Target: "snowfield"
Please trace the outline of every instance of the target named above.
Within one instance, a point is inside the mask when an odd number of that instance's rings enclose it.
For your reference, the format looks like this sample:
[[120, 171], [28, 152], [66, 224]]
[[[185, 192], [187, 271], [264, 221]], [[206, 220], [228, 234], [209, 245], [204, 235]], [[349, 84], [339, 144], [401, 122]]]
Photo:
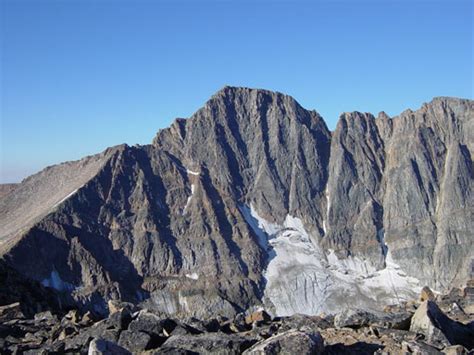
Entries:
[[182, 214], [184, 215], [191, 202], [193, 196], [195, 192], [195, 184], [191, 184], [191, 194], [192, 195], [188, 196], [186, 204], [183, 209]]
[[252, 206], [241, 206], [242, 214], [259, 239], [259, 244], [268, 251], [268, 262], [264, 276], [266, 280], [264, 304], [277, 315], [284, 316], [298, 313], [314, 315], [324, 313], [336, 313], [342, 309], [359, 308], [378, 310], [381, 305], [393, 304], [416, 297], [421, 289], [418, 279], [407, 276], [399, 266], [392, 259], [387, 245], [386, 248], [385, 268], [379, 271], [368, 261], [355, 257], [339, 259], [331, 249], [326, 255], [317, 243], [316, 238], [311, 238], [300, 219], [289, 215], [281, 226], [262, 219]]

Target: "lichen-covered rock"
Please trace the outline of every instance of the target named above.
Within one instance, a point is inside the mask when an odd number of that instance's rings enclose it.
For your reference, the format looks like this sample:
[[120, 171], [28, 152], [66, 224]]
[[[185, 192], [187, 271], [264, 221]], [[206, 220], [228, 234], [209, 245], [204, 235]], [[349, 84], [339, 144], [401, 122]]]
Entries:
[[296, 354], [307, 355], [322, 354], [324, 350], [324, 340], [318, 332], [313, 332], [307, 329], [306, 331], [300, 330], [289, 330], [273, 336], [254, 345], [249, 349], [244, 352], [244, 354], [258, 354], [263, 355], [286, 354]]

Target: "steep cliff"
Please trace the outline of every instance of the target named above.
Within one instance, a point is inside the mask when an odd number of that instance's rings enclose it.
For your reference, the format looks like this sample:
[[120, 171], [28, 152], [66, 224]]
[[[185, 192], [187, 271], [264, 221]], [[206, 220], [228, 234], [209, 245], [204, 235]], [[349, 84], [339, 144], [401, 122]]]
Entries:
[[410, 297], [425, 284], [441, 291], [468, 279], [474, 241], [474, 200], [473, 195], [474, 101], [450, 98], [437, 98], [416, 111], [407, 111], [394, 118], [355, 112], [342, 114], [335, 132], [331, 133], [317, 112], [305, 110], [291, 97], [279, 93], [244, 88], [224, 87], [189, 119], [178, 119], [167, 129], [159, 131], [151, 145], [113, 147], [98, 155], [48, 168], [24, 181], [0, 201], [0, 252], [5, 263], [23, 275], [54, 289], [85, 307], [104, 313], [107, 299], [123, 299], [167, 312], [205, 317], [209, 314], [230, 314], [262, 304], [277, 314], [332, 312], [341, 308], [363, 307], [373, 309], [387, 302], [395, 303]]

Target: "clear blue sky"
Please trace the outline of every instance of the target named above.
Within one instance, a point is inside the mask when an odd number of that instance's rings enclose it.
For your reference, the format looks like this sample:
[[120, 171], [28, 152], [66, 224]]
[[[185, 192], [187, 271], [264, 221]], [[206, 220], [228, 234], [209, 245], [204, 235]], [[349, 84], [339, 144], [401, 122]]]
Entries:
[[377, 113], [383, 109], [392, 116], [408, 108], [416, 108], [434, 96], [473, 97], [473, 1], [430, 1], [426, 0], [372, 1], [153, 1], [65, 0], [45, 1], [1, 0], [1, 182], [18, 181], [45, 166], [99, 152], [109, 146], [124, 143], [149, 143], [158, 129], [168, 126], [175, 117], [188, 117], [216, 91], [225, 85], [256, 87], [277, 90], [292, 95], [305, 107], [319, 111], [333, 130], [340, 112], [357, 110]]

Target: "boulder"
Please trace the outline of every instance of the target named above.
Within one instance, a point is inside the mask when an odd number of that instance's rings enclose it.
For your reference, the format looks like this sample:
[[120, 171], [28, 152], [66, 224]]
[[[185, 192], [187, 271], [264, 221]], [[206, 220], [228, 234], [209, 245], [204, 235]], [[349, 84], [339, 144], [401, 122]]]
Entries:
[[380, 318], [372, 313], [362, 310], [357, 309], [355, 310], [349, 310], [351, 309], [340, 312], [336, 315], [334, 319], [334, 326], [337, 328], [342, 328], [344, 327], [357, 329], [362, 327], [371, 325], [371, 324], [376, 322]]
[[112, 327], [119, 330], [123, 330], [127, 329], [132, 320], [132, 317], [130, 313], [127, 309], [122, 309], [118, 311], [113, 313], [106, 319], [106, 323], [107, 323], [109, 327]]
[[246, 318], [244, 314], [240, 313], [234, 319], [226, 321], [220, 325], [220, 331], [224, 332], [225, 333], [237, 333], [249, 330], [251, 329], [251, 324], [247, 323], [245, 319]]
[[464, 307], [464, 312], [468, 315], [474, 315], [474, 304], [471, 304]]
[[86, 326], [88, 326], [92, 324], [96, 321], [96, 319], [93, 314], [89, 311], [87, 311], [82, 317], [81, 321], [80, 319], [80, 324]]
[[64, 340], [65, 344], [65, 350], [69, 352], [82, 352], [88, 349], [89, 344], [91, 340], [96, 339], [100, 339], [108, 341], [114, 343], [118, 342], [121, 329], [118, 329], [109, 323], [107, 319], [100, 321], [85, 329], [84, 329], [78, 334], [70, 338], [67, 338]]
[[290, 330], [285, 332], [275, 335], [254, 345], [243, 353], [246, 354], [293, 354], [322, 354], [324, 350], [324, 342], [319, 332], [294, 330]]
[[73, 323], [79, 323], [81, 319], [80, 315], [78, 311], [79, 310], [70, 310], [64, 317], [63, 319], [65, 319]]
[[402, 350], [404, 354], [411, 354], [411, 353], [419, 355], [433, 355], [442, 354], [438, 349], [424, 342], [420, 341], [403, 341], [402, 344]]
[[47, 350], [43, 349], [28, 349], [30, 350], [26, 350], [22, 351], [22, 354], [25, 355], [47, 355], [50, 353]]
[[44, 311], [46, 312], [42, 312], [35, 314], [34, 319], [38, 322], [44, 322], [51, 323], [56, 322], [58, 321], [57, 316], [52, 314], [51, 311]]
[[124, 302], [115, 300], [109, 300], [108, 302], [108, 306], [109, 314], [112, 314], [126, 309], [127, 310], [131, 313], [137, 311], [137, 307], [133, 304], [128, 302]]
[[170, 335], [179, 335], [194, 334], [198, 334], [202, 333], [202, 332], [195, 328], [189, 325], [182, 323], [178, 323], [174, 328]]
[[249, 330], [250, 329], [248, 324], [247, 324], [245, 315], [242, 313], [240, 313], [236, 315], [230, 327], [236, 330], [241, 331]]
[[151, 336], [145, 332], [139, 331], [138, 332], [127, 330], [125, 330], [120, 333], [118, 344], [122, 347], [134, 353], [138, 353], [148, 349], [151, 344]]
[[396, 313], [389, 313], [385, 314], [377, 320], [375, 320], [372, 324], [376, 326], [386, 328], [398, 330], [410, 330], [411, 320], [413, 313], [409, 312], [398, 312]]
[[411, 312], [414, 313], [418, 307], [419, 306], [418, 301], [414, 300], [409, 300], [411, 301], [406, 302], [404, 307], [405, 311]]
[[19, 302], [18, 302], [7, 305], [1, 306], [0, 307], [0, 319], [2, 322], [13, 319], [17, 319], [24, 318], [24, 316], [22, 312], [21, 307]]
[[404, 341], [411, 341], [420, 337], [416, 333], [404, 330], [395, 329], [387, 328], [382, 328], [374, 326], [374, 327], [370, 326], [367, 330], [366, 334], [370, 336], [370, 335], [374, 335], [376, 337], [380, 339], [385, 338], [389, 338], [395, 341], [400, 344]]
[[455, 346], [450, 346], [446, 347], [442, 350], [443, 354], [450, 355], [461, 355], [468, 354], [468, 352], [463, 346], [459, 345], [453, 345]]
[[449, 310], [449, 311], [455, 314], [460, 314], [464, 315], [466, 314], [463, 308], [458, 302], [454, 302], [450, 305]]
[[439, 308], [435, 302], [427, 300], [422, 303], [413, 316], [411, 322], [410, 331], [416, 332], [424, 335], [427, 342], [438, 346], [442, 345], [446, 346], [453, 345], [461, 345], [469, 349], [474, 348], [474, 328], [453, 320], [444, 314]]
[[427, 300], [433, 301], [435, 300], [435, 296], [434, 294], [428, 286], [424, 286], [421, 291], [420, 296], [420, 301], [423, 302]]
[[[61, 354], [65, 353], [65, 342], [63, 341], [54, 341], [52, 344], [44, 346], [43, 349], [45, 352], [45, 354]], [[88, 351], [88, 347], [86, 347], [85, 350], [86, 353]]]
[[93, 339], [89, 345], [88, 351], [88, 355], [130, 355], [131, 353], [125, 349], [114, 343], [103, 339]]
[[147, 355], [194, 355], [198, 355], [198, 353], [189, 350], [171, 347], [161, 347], [160, 349], [154, 350], [147, 352]]
[[472, 303], [474, 303], [474, 286], [466, 286], [463, 290], [463, 295], [462, 293], [463, 298], [464, 298], [468, 301]]
[[266, 322], [271, 321], [271, 316], [264, 310], [259, 310], [250, 314], [246, 317], [245, 318], [245, 322], [248, 324], [252, 324], [255, 322]]
[[[203, 333], [207, 332], [207, 330], [205, 326], [203, 321], [197, 318], [193, 317], [188, 317], [181, 320], [181, 323], [184, 324], [188, 325], [197, 330], [201, 333]], [[163, 319], [165, 318], [167, 317], [163, 317]]]
[[63, 328], [60, 333], [57, 339], [59, 340], [63, 340], [72, 335], [73, 334], [77, 333], [77, 329], [74, 327], [68, 326], [64, 328]]
[[208, 333], [196, 335], [179, 335], [171, 336], [162, 346], [163, 349], [172, 348], [192, 351], [197, 353], [212, 354], [240, 354], [245, 350], [249, 348], [258, 341], [257, 337], [251, 335], [235, 334], [227, 334], [218, 332], [216, 333]]
[[177, 324], [174, 320], [167, 318], [163, 319], [153, 313], [146, 310], [141, 310], [134, 318], [129, 325], [128, 329], [132, 331], [145, 331], [150, 334], [162, 335], [163, 333], [170, 334], [174, 330]]
[[203, 325], [205, 329], [209, 332], [215, 332], [219, 331], [221, 326], [218, 320], [214, 318], [213, 318], [211, 319], [210, 319], [203, 321]]
[[282, 317], [280, 331], [294, 329], [298, 330], [304, 328], [304, 327], [317, 330], [330, 328], [334, 326], [333, 325], [334, 319], [330, 317], [323, 318], [319, 316], [312, 316], [300, 314], [295, 314], [288, 317]]

